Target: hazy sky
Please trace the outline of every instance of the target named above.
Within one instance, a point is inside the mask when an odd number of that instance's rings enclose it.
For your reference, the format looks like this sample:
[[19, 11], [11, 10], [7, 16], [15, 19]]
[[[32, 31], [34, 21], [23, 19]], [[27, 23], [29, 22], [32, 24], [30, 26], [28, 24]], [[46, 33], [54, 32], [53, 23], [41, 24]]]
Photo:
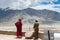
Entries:
[[47, 9], [56, 11], [60, 12], [60, 0], [0, 0], [0, 8], [4, 8], [9, 7], [12, 9], [21, 9], [19, 10], [23, 9], [28, 8], [33, 8], [38, 10], [43, 9]]

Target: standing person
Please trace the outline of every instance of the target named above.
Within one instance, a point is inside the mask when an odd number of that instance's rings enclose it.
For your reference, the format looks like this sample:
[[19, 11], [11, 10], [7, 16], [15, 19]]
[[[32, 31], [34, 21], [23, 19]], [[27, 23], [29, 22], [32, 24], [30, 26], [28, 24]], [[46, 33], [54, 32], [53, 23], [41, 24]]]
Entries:
[[18, 20], [15, 24], [17, 30], [16, 34], [17, 38], [21, 38], [22, 36], [22, 21], [23, 20], [19, 19]]
[[39, 26], [38, 20], [35, 20], [34, 27], [33, 25], [34, 31], [34, 38], [35, 36], [34, 40], [38, 40], [38, 36]]

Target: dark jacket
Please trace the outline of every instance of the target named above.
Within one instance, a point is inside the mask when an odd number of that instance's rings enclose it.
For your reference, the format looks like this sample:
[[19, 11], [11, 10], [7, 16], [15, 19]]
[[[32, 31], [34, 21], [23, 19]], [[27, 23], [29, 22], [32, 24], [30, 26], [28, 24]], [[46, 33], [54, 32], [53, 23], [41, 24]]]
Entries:
[[39, 32], [39, 24], [40, 23], [36, 22], [34, 23], [34, 27], [33, 27], [35, 31], [38, 30]]
[[33, 29], [34, 27], [34, 36], [36, 40], [38, 37], [39, 25], [39, 23], [37, 22], [35, 22], [34, 25]]

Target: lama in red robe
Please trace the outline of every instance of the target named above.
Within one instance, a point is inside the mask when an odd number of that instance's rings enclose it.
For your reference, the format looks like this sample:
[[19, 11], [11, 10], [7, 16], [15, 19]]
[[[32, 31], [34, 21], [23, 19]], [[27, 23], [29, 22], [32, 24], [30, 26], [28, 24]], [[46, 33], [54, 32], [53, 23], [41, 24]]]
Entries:
[[17, 30], [16, 35], [17, 37], [21, 36], [22, 38], [22, 23], [20, 18], [15, 24]]

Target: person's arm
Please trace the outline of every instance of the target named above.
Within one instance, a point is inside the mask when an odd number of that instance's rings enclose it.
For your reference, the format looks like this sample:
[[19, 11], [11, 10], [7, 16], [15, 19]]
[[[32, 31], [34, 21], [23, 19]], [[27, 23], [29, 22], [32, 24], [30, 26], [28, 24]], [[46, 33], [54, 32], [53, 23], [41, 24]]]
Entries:
[[17, 26], [17, 21], [15, 24], [16, 28]]
[[35, 22], [33, 27], [35, 30], [35, 24], [36, 26]]

